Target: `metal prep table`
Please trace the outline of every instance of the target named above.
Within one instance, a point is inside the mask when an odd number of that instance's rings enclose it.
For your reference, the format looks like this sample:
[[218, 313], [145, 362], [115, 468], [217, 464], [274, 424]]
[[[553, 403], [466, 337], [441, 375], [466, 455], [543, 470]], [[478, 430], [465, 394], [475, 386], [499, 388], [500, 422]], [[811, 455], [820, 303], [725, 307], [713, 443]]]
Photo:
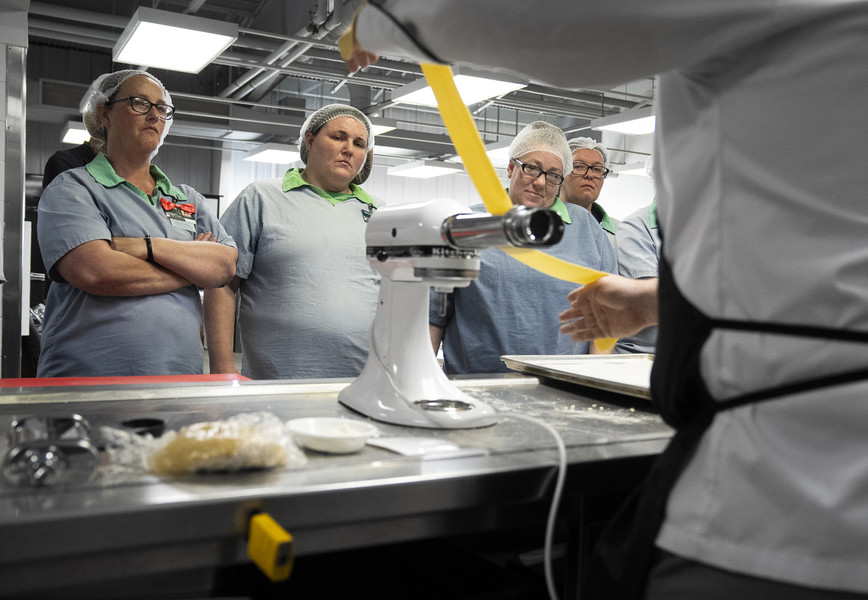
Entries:
[[[142, 474], [100, 474], [86, 485], [45, 488], [16, 488], [0, 480], [0, 597], [18, 597], [54, 589], [117, 584], [126, 580], [173, 572], [203, 570], [249, 562], [244, 549], [248, 519], [255, 511], [266, 511], [294, 536], [298, 557], [414, 540], [499, 530], [523, 520], [540, 525], [540, 544], [556, 475], [557, 455], [555, 441], [543, 427], [510, 416], [511, 412], [541, 419], [558, 430], [567, 447], [569, 468], [560, 514], [581, 524], [581, 498], [634, 486], [672, 434], [644, 400], [512, 374], [505, 376], [456, 380], [460, 388], [495, 407], [502, 418], [492, 427], [467, 430], [426, 430], [376, 423], [383, 436], [425, 436], [449, 440], [461, 446], [460, 454], [412, 458], [369, 446], [352, 455], [327, 455], [306, 451], [308, 463], [302, 468], [227, 474], [203, 474], [171, 479]], [[269, 381], [232, 381], [1, 389], [0, 430], [4, 435], [10, 421], [20, 416], [80, 413], [93, 427], [116, 426], [128, 419], [155, 417], [165, 420], [168, 430], [199, 421], [217, 420], [240, 412], [266, 410], [284, 419], [311, 416], [337, 416], [365, 419], [337, 403], [337, 394], [350, 380]]]

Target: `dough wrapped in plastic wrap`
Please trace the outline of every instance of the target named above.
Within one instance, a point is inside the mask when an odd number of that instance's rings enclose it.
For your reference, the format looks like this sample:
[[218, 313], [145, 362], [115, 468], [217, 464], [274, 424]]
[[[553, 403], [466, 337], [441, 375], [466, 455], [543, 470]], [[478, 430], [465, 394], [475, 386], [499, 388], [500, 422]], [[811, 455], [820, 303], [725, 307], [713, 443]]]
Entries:
[[146, 459], [147, 470], [157, 475], [177, 475], [186, 473], [232, 471], [298, 466], [306, 462], [305, 456], [295, 444], [282, 421], [270, 413], [242, 413], [223, 420], [194, 423], [166, 433], [154, 442]]

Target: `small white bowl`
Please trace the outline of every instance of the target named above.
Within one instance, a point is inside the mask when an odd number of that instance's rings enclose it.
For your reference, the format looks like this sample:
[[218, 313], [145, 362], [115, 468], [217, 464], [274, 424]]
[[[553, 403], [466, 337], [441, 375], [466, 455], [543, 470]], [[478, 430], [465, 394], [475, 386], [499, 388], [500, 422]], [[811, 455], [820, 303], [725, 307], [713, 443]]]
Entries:
[[352, 453], [361, 450], [369, 438], [377, 436], [380, 431], [373, 425], [362, 421], [338, 418], [318, 417], [320, 418], [301, 418], [288, 421], [288, 428], [298, 443], [310, 449], [326, 453], [339, 454]]

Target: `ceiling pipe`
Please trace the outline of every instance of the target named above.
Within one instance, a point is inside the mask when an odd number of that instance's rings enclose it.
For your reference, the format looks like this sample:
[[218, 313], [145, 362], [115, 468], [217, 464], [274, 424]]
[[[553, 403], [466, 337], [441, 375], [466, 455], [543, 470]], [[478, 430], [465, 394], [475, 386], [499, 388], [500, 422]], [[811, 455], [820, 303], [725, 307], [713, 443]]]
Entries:
[[[248, 78], [244, 85], [231, 94], [232, 99], [241, 99], [251, 94], [264, 85], [273, 80], [280, 75], [280, 71], [261, 69]], [[304, 55], [312, 46], [308, 44], [301, 44], [287, 55], [282, 56], [275, 66], [279, 68], [286, 68], [298, 58]]]
[[[129, 19], [84, 10], [48, 5], [33, 1], [30, 5], [30, 33], [36, 36], [102, 48], [111, 48], [120, 34], [94, 26], [123, 29]], [[284, 48], [271, 54], [265, 62], [279, 60], [286, 65], [296, 63], [288, 68], [231, 58], [235, 53], [227, 52], [213, 62], [251, 70], [235, 83], [245, 80], [245, 85], [263, 74], [268, 75], [256, 81], [247, 92], [238, 96], [244, 97], [268, 82], [279, 77], [292, 76], [315, 79], [332, 78], [336, 83], [345, 80], [345, 74], [339, 69], [326, 69], [295, 62], [306, 51], [300, 49], [287, 58], [285, 46], [291, 48], [298, 45], [297, 39], [308, 40], [302, 44], [307, 48], [329, 48], [328, 53], [318, 50], [313, 53], [318, 59], [327, 54], [335, 54], [333, 42], [324, 42], [306, 37], [295, 37], [248, 30], [245, 32], [285, 40]], [[495, 101], [493, 105], [517, 110], [583, 118], [596, 117], [608, 111], [600, 107], [633, 108], [636, 102], [607, 96], [603, 93], [571, 92], [532, 85], [519, 94], [513, 94]], [[406, 83], [407, 79], [357, 72], [353, 80], [356, 85], [393, 89]], [[322, 22], [322, 10], [317, 10], [314, 23], [321, 23], [321, 28], [316, 34], [325, 36], [340, 24], [343, 14], [343, 4], [337, 1], [333, 9]], [[547, 98], [558, 98], [573, 102], [595, 103], [593, 112], [588, 108], [571, 104], [544, 103], [539, 100], [521, 98], [526, 91]], [[378, 66], [388, 72], [393, 61], [401, 70], [415, 68], [396, 61], [383, 60]], [[388, 101], [364, 109], [368, 113], [380, 112], [394, 104]], [[88, 24], [88, 28], [62, 23], [62, 19]], [[321, 0], [317, 7], [328, 7], [327, 0]], [[228, 95], [225, 90], [218, 95], [223, 99]], [[34, 18], [34, 15], [43, 15], [51, 19]], [[302, 33], [308, 37], [310, 33], [306, 28]]]
[[285, 105], [267, 104], [256, 102], [215, 97], [176, 91], [171, 92], [173, 98], [182, 98], [207, 102], [211, 102], [233, 106], [245, 106], [253, 108], [267, 109], [279, 111], [296, 112], [307, 112], [303, 108]]
[[[270, 70], [286, 75], [321, 81], [326, 80], [338, 81], [343, 77], [343, 73], [336, 69], [330, 69], [302, 64], [297, 62], [286, 67], [280, 67], [272, 65], [262, 66], [262, 70]], [[399, 80], [381, 75], [362, 73], [357, 73], [353, 80], [359, 84], [380, 88], [393, 89], [405, 84], [407, 80]], [[259, 68], [257, 64], [237, 57], [229, 53], [225, 53], [213, 61], [214, 64], [244, 68]]]
[[[250, 70], [237, 79], [223, 90], [219, 92], [218, 96], [226, 98], [246, 95], [251, 89], [242, 93], [240, 91], [250, 82], [265, 71], [261, 66]], [[299, 44], [295, 41], [286, 41], [276, 50], [267, 56], [263, 62], [266, 65], [273, 65], [290, 50]], [[309, 34], [305, 29], [301, 35]]]
[[64, 27], [65, 31], [58, 31], [48, 26], [36, 25], [31, 22], [28, 27], [28, 34], [37, 37], [41, 37], [52, 40], [65, 42], [108, 49], [113, 48], [115, 41], [111, 39], [102, 39], [93, 36], [93, 32], [82, 28], [68, 26]]
[[[294, 39], [287, 40], [276, 50], [267, 56], [264, 61], [265, 65], [274, 65], [278, 67], [284, 67], [291, 63], [314, 46], [303, 41], [311, 37], [311, 31], [306, 27], [297, 33]], [[262, 68], [254, 68], [244, 74], [217, 95], [226, 98], [241, 99], [251, 94], [266, 81], [272, 80], [275, 76], [275, 72]], [[317, 9], [314, 16], [327, 11], [327, 0], [318, 0]], [[326, 22], [326, 17], [323, 13], [322, 22]]]
[[197, 13], [200, 8], [204, 5], [206, 0], [191, 0], [187, 8], [182, 11], [182, 13], [187, 14], [193, 14]]
[[[311, 23], [308, 29], [312, 30], [311, 39], [320, 40], [324, 38], [336, 28], [343, 24], [343, 2], [331, 0], [317, 0], [316, 9], [311, 18]], [[279, 72], [271, 71], [259, 74], [242, 89], [232, 94], [233, 98], [238, 99], [246, 97], [260, 89], [271, 85], [279, 77], [283, 78]], [[279, 59], [276, 64], [281, 67], [286, 67], [301, 57], [314, 46], [310, 43], [303, 43], [287, 56]]]
[[280, 34], [243, 28], [239, 28], [239, 34], [262, 37], [290, 42], [309, 43], [315, 47], [335, 51], [335, 43], [331, 42], [326, 42], [312, 41], [308, 37]]
[[[607, 96], [602, 92], [597, 93], [579, 92], [570, 92], [563, 90], [550, 88], [545, 86], [535, 84], [531, 84], [520, 90], [521, 94], [535, 94], [546, 97], [585, 103], [592, 104], [599, 108], [601, 103], [606, 105], [624, 109], [632, 109], [636, 107], [636, 101], [634, 101]], [[652, 99], [645, 97], [640, 97], [633, 95], [642, 100], [646, 100], [650, 101]], [[618, 95], [623, 95], [619, 91]]]
[[[521, 100], [508, 97], [504, 97], [494, 101], [494, 105], [496, 106], [529, 112], [539, 112], [554, 116], [563, 116], [585, 118], [597, 118], [601, 116], [601, 112], [599, 107], [595, 108], [556, 104], [552, 103], [543, 105], [537, 102]], [[617, 111], [602, 113], [605, 114], [611, 114]]]
[[57, 34], [69, 33], [84, 38], [92, 39], [96, 43], [103, 43], [107, 42], [113, 45], [117, 40], [119, 34], [105, 30], [95, 29], [93, 27], [65, 24], [61, 27], [58, 23], [38, 18], [30, 17], [28, 20], [28, 32], [33, 33], [34, 31], [39, 32], [46, 37], [55, 38]]
[[129, 21], [129, 18], [117, 16], [107, 15], [95, 12], [85, 10], [49, 5], [37, 2], [30, 2], [28, 12], [28, 14], [35, 14], [55, 18], [83, 22], [91, 25], [95, 24], [124, 29]]

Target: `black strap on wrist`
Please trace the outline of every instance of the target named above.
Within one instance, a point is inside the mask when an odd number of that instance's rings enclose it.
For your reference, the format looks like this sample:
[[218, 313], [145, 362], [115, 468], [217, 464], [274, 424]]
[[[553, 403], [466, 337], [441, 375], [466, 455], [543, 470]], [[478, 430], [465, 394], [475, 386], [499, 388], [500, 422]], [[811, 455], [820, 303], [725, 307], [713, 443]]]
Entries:
[[147, 253], [147, 257], [146, 259], [148, 263], [156, 264], [154, 258], [152, 244], [150, 235], [145, 235], [144, 240], [146, 245]]

